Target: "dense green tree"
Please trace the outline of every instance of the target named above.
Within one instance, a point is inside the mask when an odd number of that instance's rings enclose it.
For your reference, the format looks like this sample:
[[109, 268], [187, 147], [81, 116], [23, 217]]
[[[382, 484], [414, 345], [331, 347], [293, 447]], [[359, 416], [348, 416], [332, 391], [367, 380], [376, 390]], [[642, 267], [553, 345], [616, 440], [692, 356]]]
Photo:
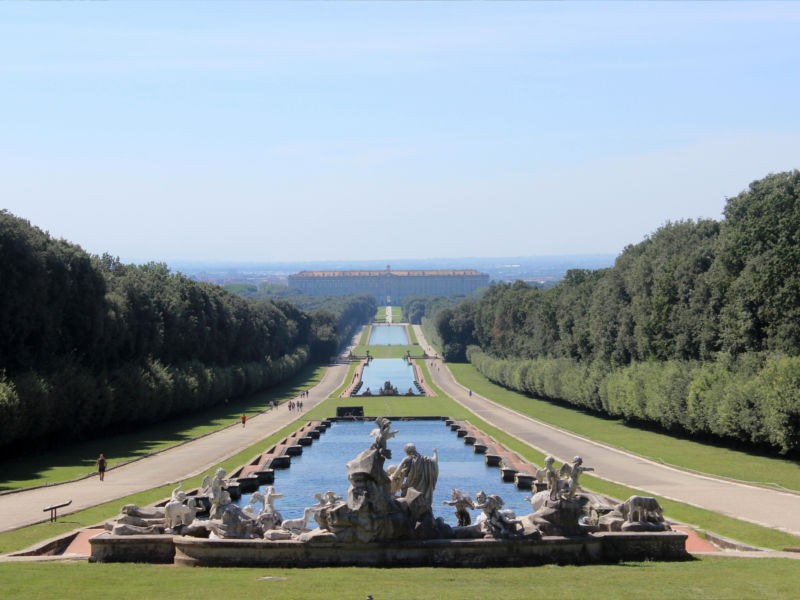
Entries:
[[443, 358], [448, 361], [457, 362], [462, 362], [466, 360], [466, 350], [469, 345], [476, 343], [474, 319], [476, 305], [475, 301], [467, 301], [452, 308], [445, 308], [438, 312], [435, 318], [435, 327], [443, 345]]
[[742, 351], [776, 350], [796, 355], [800, 346], [800, 261], [800, 170], [772, 175], [751, 184], [748, 190], [729, 200], [724, 210], [725, 220], [721, 231], [717, 278], [722, 307], [722, 322], [725, 349], [734, 353]]
[[197, 282], [169, 271], [165, 264], [126, 265], [107, 255], [93, 258], [76, 245], [56, 239], [5, 211], [0, 211], [0, 450], [10, 448], [16, 442], [41, 439], [58, 440], [149, 422], [194, 410], [272, 386], [297, 372], [310, 358], [309, 350], [336, 347], [335, 327], [371, 317], [375, 310], [374, 301], [352, 301], [334, 319], [327, 315], [315, 317], [284, 299], [249, 301], [215, 285]]
[[[468, 310], [477, 349], [468, 350], [468, 359], [491, 380], [525, 392], [597, 410], [632, 421], [654, 423], [666, 429], [769, 445], [787, 453], [798, 449], [800, 419], [797, 360], [800, 355], [800, 189], [800, 171], [772, 175], [751, 184], [748, 190], [727, 202], [723, 221], [704, 220], [667, 223], [641, 242], [625, 248], [611, 268], [593, 272], [571, 270], [557, 286], [541, 291], [521, 282], [494, 285]], [[458, 327], [459, 306], [440, 312], [435, 322], [446, 356], [460, 361], [467, 328]]]

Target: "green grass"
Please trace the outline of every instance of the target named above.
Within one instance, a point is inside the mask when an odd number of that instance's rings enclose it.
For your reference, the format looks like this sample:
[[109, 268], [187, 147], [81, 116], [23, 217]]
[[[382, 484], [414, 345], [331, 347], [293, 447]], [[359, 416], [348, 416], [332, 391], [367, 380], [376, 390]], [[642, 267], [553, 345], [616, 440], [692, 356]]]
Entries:
[[376, 600], [398, 599], [425, 600], [462, 600], [466, 598], [529, 600], [533, 597], [630, 599], [635, 600], [658, 598], [685, 599], [707, 598], [722, 599], [772, 599], [795, 598], [798, 563], [787, 559], [745, 559], [704, 558], [688, 562], [646, 562], [615, 565], [569, 566], [550, 565], [537, 567], [485, 569], [404, 568], [388, 569], [362, 568], [303, 569], [239, 568], [185, 568], [153, 565], [66, 563], [0, 564], [0, 596], [17, 600], [51, 598], [83, 600], [88, 597], [121, 600], [191, 598], [197, 600], [217, 600], [233, 595], [238, 598], [268, 598], [272, 600], [307, 600], [362, 599], [371, 594]]
[[[386, 306], [378, 306], [376, 314], [374, 321], [377, 322], [382, 323], [386, 321]], [[393, 323], [398, 323], [402, 322], [402, 308], [398, 306], [392, 306], [392, 319]]]
[[413, 356], [422, 354], [420, 346], [392, 345], [394, 346], [359, 346], [354, 350], [354, 354], [361, 356], [365, 356], [368, 349], [370, 355], [374, 358], [401, 358], [409, 352]]
[[[484, 597], [527, 600], [536, 594], [634, 599], [651, 598], [794, 598], [798, 562], [785, 559], [704, 558], [687, 562], [651, 562], [575, 567], [549, 566], [506, 569], [380, 569], [358, 568], [316, 569], [189, 569], [152, 565], [65, 563], [0, 563], [0, 596], [20, 599], [110, 597], [120, 600], [131, 598], [217, 598], [235, 588], [237, 596], [295, 599], [365, 598], [368, 593], [376, 598], [449, 599]], [[542, 454], [475, 417], [433, 385], [437, 397], [360, 399], [367, 415], [420, 416], [445, 415], [471, 422], [496, 439], [534, 463], [541, 464]], [[70, 515], [53, 524], [45, 523], [0, 535], [0, 554], [113, 517], [124, 503], [148, 504], [168, 496], [171, 485]], [[694, 524], [713, 532], [759, 546], [777, 548], [800, 545], [798, 538], [660, 498], [667, 517]], [[299, 420], [267, 439], [220, 464], [229, 471], [253, 457], [309, 419], [323, 418], [334, 415], [336, 406], [352, 404], [352, 398], [331, 398], [300, 416]], [[620, 499], [638, 491], [609, 483], [596, 477], [584, 476], [585, 487]], [[484, 395], [490, 395], [478, 381], [461, 382]], [[186, 488], [198, 485], [202, 475], [184, 484]], [[421, 363], [426, 381], [430, 382], [427, 364]]]
[[23, 456], [2, 462], [0, 473], [0, 491], [24, 488], [73, 480], [94, 472], [95, 461], [99, 452], [105, 452], [111, 467], [157, 452], [239, 422], [242, 412], [250, 416], [264, 410], [272, 400], [284, 402], [296, 396], [300, 391], [316, 385], [324, 374], [324, 367], [309, 367], [292, 380], [269, 391], [177, 419], [166, 421], [140, 431], [72, 444], [59, 448], [58, 452], [28, 452]]
[[[62, 536], [79, 528], [92, 526], [114, 517], [124, 504], [136, 504], [140, 506], [146, 506], [168, 497], [175, 486], [169, 485], [141, 492], [127, 497], [63, 516], [55, 523], [45, 522], [11, 531], [0, 533], [0, 554], [21, 550], [51, 538]], [[304, 412], [293, 422], [260, 442], [213, 466], [207, 472], [183, 481], [183, 489], [191, 489], [200, 486], [203, 478], [206, 474], [212, 474], [220, 466], [229, 472], [246, 463], [294, 431], [310, 419]]]
[[[456, 419], [469, 421], [499, 442], [535, 464], [542, 464], [544, 455], [476, 417], [462, 406], [443, 394], [434, 386], [437, 397], [380, 397], [358, 400], [368, 418], [385, 415], [398, 416], [449, 416]], [[113, 517], [122, 505], [129, 503], [146, 505], [168, 496], [172, 486], [167, 486], [66, 516], [56, 524], [44, 523], [0, 535], [0, 554], [22, 549], [49, 538], [65, 534], [77, 528], [89, 526]], [[691, 524], [703, 529], [756, 546], [777, 549], [800, 546], [800, 538], [778, 531], [761, 527], [659, 497], [668, 518]], [[337, 406], [353, 406], [353, 398], [331, 398], [305, 413], [296, 421], [262, 442], [221, 463], [229, 472], [246, 462], [295, 429], [301, 423], [311, 419], [322, 419], [335, 415]], [[585, 475], [582, 481], [586, 488], [623, 500], [633, 494], [648, 495], [642, 491], [606, 482], [596, 477]], [[186, 489], [198, 486], [202, 475], [184, 483]]]
[[555, 426], [650, 459], [654, 461], [694, 471], [776, 488], [800, 491], [800, 465], [795, 461], [773, 456], [765, 456], [675, 437], [630, 426], [620, 420], [604, 419], [573, 409], [529, 397], [491, 383], [470, 364], [448, 364], [450, 369], [461, 384], [490, 399], [519, 412]]

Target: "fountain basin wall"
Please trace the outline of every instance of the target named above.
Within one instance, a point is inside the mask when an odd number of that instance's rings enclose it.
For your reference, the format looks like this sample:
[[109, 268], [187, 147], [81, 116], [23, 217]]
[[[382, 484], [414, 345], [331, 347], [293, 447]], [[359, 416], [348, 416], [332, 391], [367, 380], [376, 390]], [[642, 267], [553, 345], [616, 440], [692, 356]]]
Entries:
[[[125, 544], [119, 544], [119, 536], [102, 535], [91, 539], [93, 562], [153, 562], [153, 552], [158, 551], [165, 561], [184, 566], [235, 567], [329, 567], [350, 566], [373, 567], [506, 567], [548, 564], [581, 564], [652, 560], [685, 560], [691, 557], [685, 550], [686, 534], [670, 531], [655, 533], [600, 533], [577, 537], [544, 537], [538, 540], [497, 540], [493, 539], [398, 541], [362, 544], [357, 543], [244, 540], [213, 540], [176, 536], [125, 536]], [[166, 539], [172, 551], [167, 561]]]
[[121, 536], [104, 533], [90, 539], [91, 553], [90, 562], [125, 562], [142, 563], [173, 564], [175, 555], [175, 546], [173, 536], [169, 535], [139, 535]]

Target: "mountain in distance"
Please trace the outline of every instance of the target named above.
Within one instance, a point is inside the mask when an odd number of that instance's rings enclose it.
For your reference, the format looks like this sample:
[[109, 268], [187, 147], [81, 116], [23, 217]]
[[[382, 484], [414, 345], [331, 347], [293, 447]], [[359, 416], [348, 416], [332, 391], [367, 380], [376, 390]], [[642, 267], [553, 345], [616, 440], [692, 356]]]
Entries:
[[453, 258], [318, 261], [310, 262], [223, 262], [201, 261], [173, 261], [167, 263], [170, 269], [193, 279], [220, 284], [243, 283], [257, 284], [262, 283], [287, 284], [289, 275], [305, 270], [385, 270], [388, 266], [393, 270], [420, 269], [424, 270], [443, 269], [474, 269], [489, 275], [492, 282], [510, 282], [519, 280], [542, 285], [551, 285], [561, 280], [569, 269], [596, 270], [613, 266], [616, 254], [587, 254], [583, 255], [567, 255], [512, 257], [475, 257]]

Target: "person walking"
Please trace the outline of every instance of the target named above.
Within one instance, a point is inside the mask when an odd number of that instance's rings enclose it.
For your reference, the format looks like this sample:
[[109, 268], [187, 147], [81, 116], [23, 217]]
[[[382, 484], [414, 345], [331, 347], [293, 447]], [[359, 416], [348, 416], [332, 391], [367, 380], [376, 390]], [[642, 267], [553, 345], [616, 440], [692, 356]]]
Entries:
[[100, 481], [104, 481], [104, 477], [107, 465], [107, 461], [103, 453], [100, 453], [98, 459], [96, 460], [96, 464], [98, 471]]
[[245, 427], [247, 418], [245, 414], [242, 414], [241, 419], [241, 423], [243, 428]]

